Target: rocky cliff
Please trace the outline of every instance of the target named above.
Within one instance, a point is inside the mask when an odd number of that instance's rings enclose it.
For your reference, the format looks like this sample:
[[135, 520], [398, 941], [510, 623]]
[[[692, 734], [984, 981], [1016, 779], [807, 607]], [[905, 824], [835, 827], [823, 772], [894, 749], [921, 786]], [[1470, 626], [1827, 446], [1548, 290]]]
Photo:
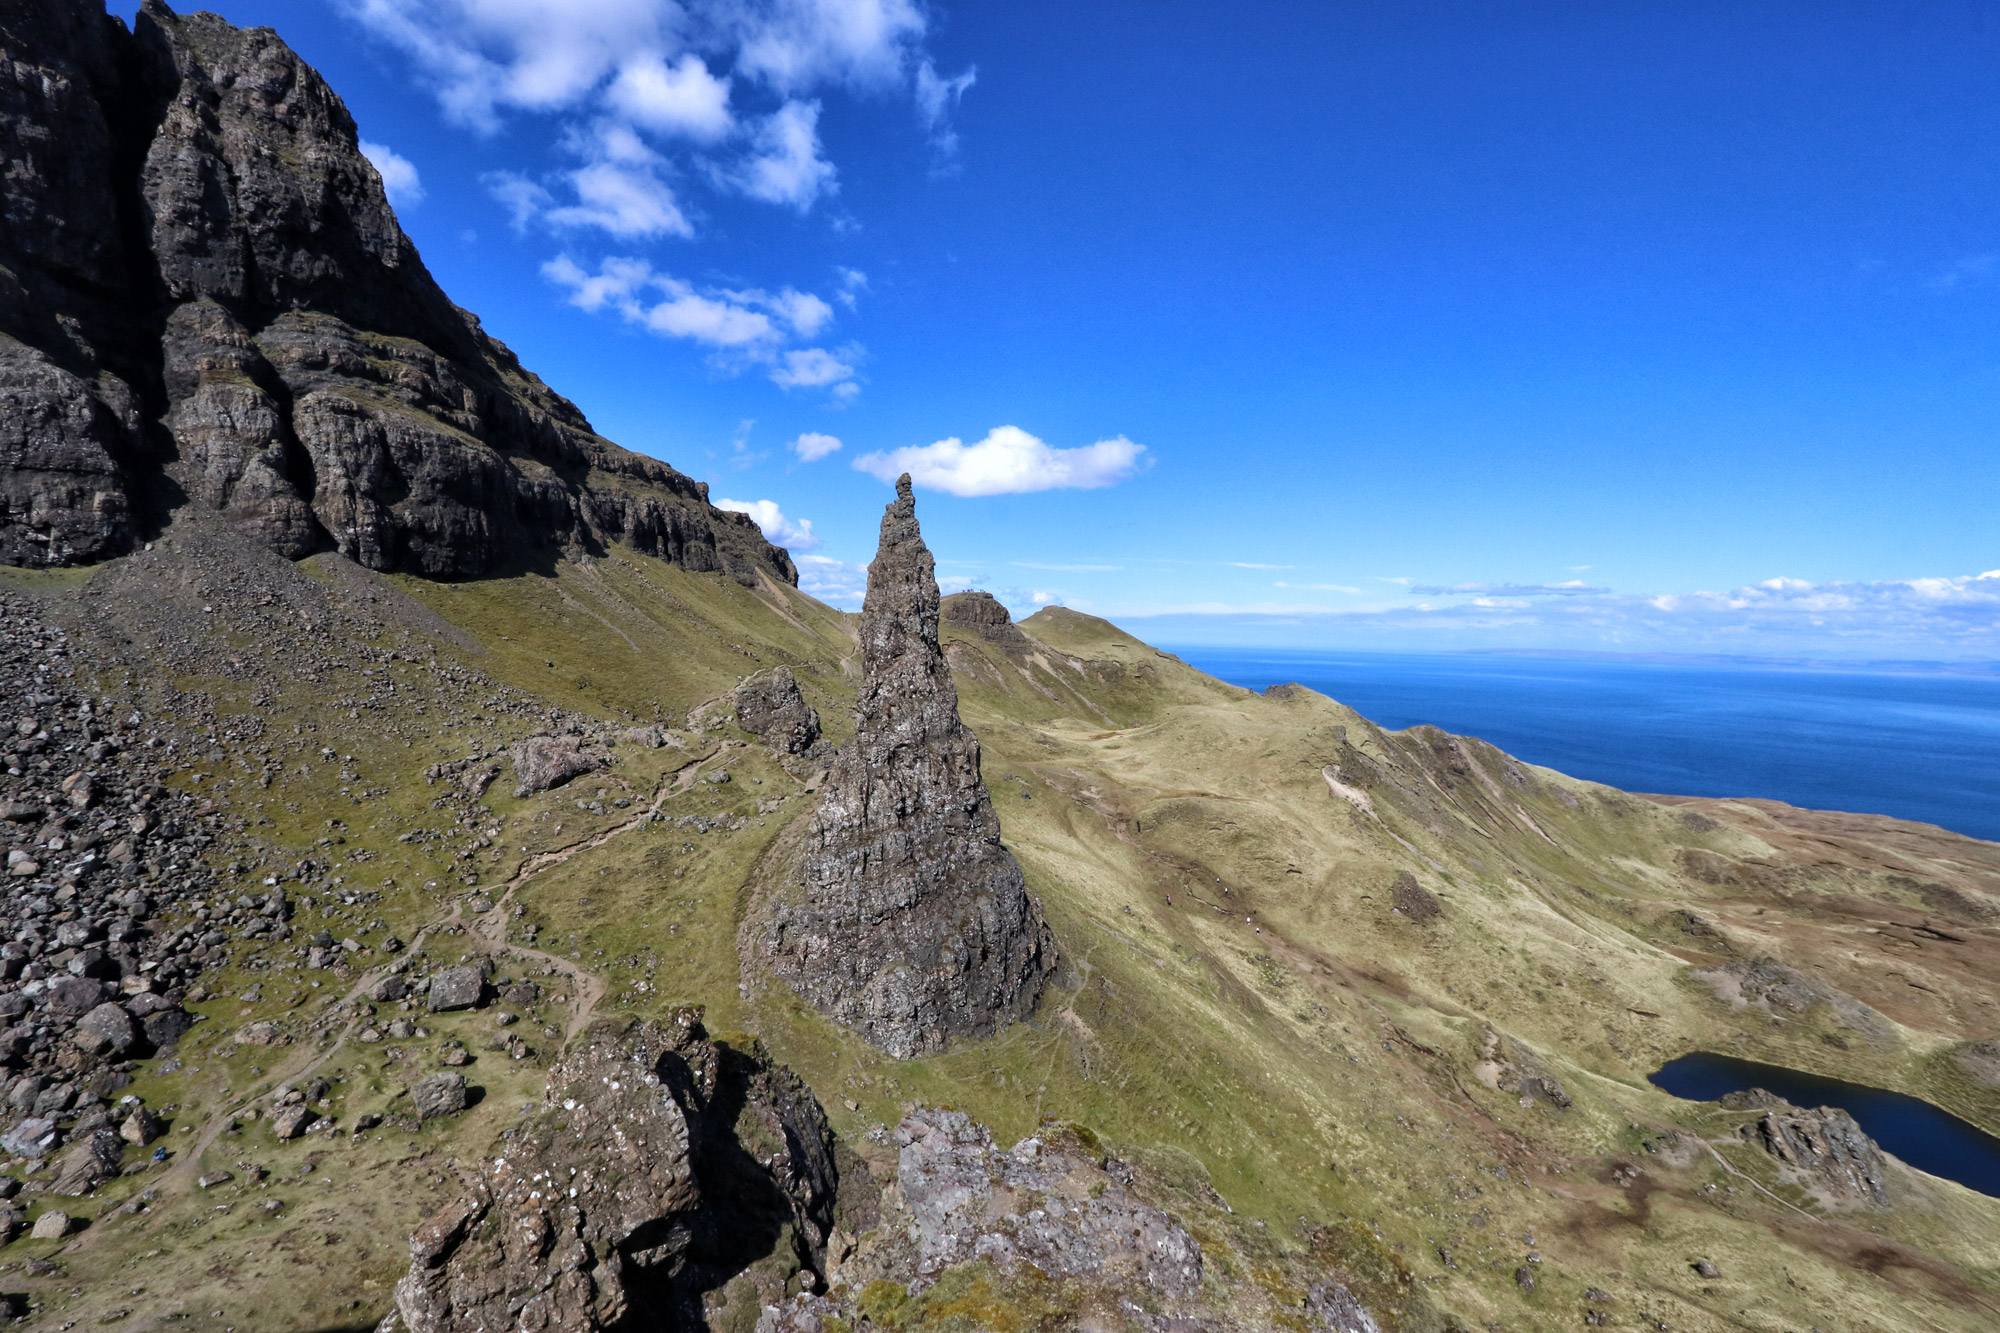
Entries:
[[766, 542], [750, 519], [708, 505], [705, 485], [599, 438], [584, 418], [443, 294], [398, 224], [341, 99], [269, 29], [241, 30], [207, 13], [184, 17], [148, 0], [129, 31], [94, 0], [17, 0], [0, 13], [0, 160], [5, 160], [5, 230], [0, 232], [0, 562], [19, 565], [78, 564], [117, 555], [184, 505], [219, 513], [288, 557], [335, 549], [369, 568], [444, 577], [475, 575], [535, 551], [580, 554], [620, 541], [693, 570], [797, 580], [789, 556]]
[[855, 734], [836, 759], [807, 837], [801, 899], [780, 903], [761, 945], [774, 971], [816, 1007], [900, 1059], [940, 1048], [956, 1037], [984, 1034], [1030, 1013], [1057, 958], [1053, 939], [1013, 857], [1000, 843], [1000, 827], [980, 770], [980, 745], [959, 719], [957, 693], [938, 641], [939, 597], [932, 556], [923, 542], [907, 473], [883, 520], [859, 627], [864, 679], [856, 701]]

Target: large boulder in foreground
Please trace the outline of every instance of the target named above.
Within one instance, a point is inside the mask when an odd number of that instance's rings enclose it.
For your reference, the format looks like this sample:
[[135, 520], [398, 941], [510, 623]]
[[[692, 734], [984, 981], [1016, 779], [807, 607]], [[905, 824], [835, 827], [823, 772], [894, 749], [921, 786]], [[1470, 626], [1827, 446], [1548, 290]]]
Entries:
[[791, 1237], [795, 1271], [820, 1272], [836, 1191], [832, 1137], [821, 1107], [801, 1081], [754, 1050], [743, 1053], [711, 1041], [691, 1009], [662, 1027], [599, 1021], [554, 1068], [542, 1104], [483, 1165], [472, 1190], [425, 1222], [411, 1237], [411, 1270], [395, 1289], [396, 1309], [379, 1328], [410, 1333], [470, 1333], [522, 1329], [591, 1333], [614, 1328], [700, 1327], [700, 1297], [768, 1256], [775, 1239]]
[[980, 744], [959, 719], [957, 694], [938, 640], [940, 598], [931, 554], [922, 541], [907, 473], [885, 514], [859, 628], [864, 677], [857, 699], [854, 739], [838, 752], [808, 834], [801, 893], [780, 901], [758, 945], [771, 969], [814, 1006], [898, 1059], [937, 1050], [956, 1038], [984, 1035], [1031, 1012], [1057, 960], [1053, 938], [1013, 856], [1001, 844], [1000, 827], [980, 771]]

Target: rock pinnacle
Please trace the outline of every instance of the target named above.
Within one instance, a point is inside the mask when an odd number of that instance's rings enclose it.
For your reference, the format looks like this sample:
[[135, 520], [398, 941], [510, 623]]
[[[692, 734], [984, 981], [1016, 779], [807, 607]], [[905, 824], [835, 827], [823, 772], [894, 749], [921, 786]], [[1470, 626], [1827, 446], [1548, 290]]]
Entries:
[[980, 772], [980, 746], [959, 718], [957, 693], [938, 640], [939, 596], [932, 556], [922, 539], [907, 473], [884, 516], [859, 628], [864, 680], [856, 700], [855, 736], [838, 754], [812, 824], [803, 861], [803, 897], [778, 908], [764, 942], [772, 968], [814, 1006], [896, 1057], [908, 1058], [941, 1048], [953, 1039], [986, 1034], [1031, 1012], [1056, 961], [1055, 944], [1015, 859], [1001, 844], [999, 824]]

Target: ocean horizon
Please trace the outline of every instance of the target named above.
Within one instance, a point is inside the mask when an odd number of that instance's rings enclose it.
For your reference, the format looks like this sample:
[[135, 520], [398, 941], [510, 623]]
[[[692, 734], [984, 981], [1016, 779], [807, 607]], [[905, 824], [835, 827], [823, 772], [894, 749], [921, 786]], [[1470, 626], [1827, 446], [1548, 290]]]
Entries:
[[1989, 663], [1851, 662], [1557, 652], [1339, 653], [1163, 645], [1188, 663], [1233, 684], [1257, 690], [1293, 682], [1329, 695], [1390, 730], [1425, 724], [1481, 738], [1524, 760], [1626, 790], [1659, 794], [1767, 798], [1809, 808], [1875, 813], [1935, 824], [1968, 836], [2000, 842], [2000, 667]]

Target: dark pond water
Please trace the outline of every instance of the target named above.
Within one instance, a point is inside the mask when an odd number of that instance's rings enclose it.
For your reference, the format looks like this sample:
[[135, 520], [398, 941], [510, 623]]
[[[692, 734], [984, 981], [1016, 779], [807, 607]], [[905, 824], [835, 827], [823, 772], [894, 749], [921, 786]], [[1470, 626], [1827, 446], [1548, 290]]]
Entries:
[[1671, 1061], [1650, 1077], [1653, 1083], [1676, 1097], [1709, 1102], [1730, 1093], [1758, 1086], [1802, 1107], [1835, 1107], [1846, 1110], [1883, 1149], [1915, 1168], [2000, 1198], [2000, 1139], [1926, 1102], [1905, 1095], [1726, 1056], [1697, 1052]]

